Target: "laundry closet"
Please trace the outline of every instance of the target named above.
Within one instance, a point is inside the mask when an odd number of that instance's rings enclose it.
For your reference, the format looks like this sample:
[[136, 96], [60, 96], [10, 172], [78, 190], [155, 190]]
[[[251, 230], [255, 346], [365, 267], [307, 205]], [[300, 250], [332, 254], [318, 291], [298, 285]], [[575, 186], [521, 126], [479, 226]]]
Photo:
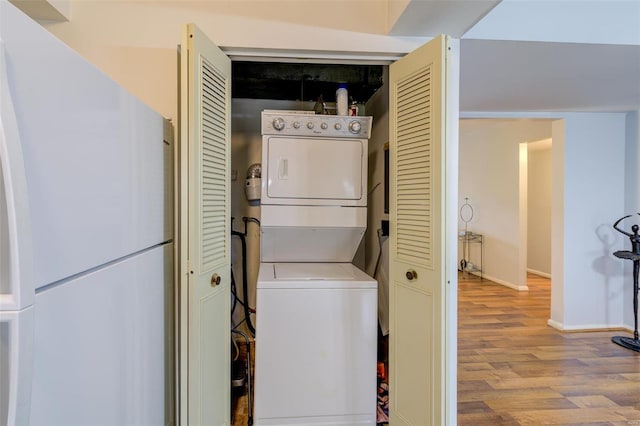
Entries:
[[[350, 112], [359, 123], [372, 123], [364, 134], [363, 170], [363, 188], [359, 188], [365, 204], [362, 227], [345, 228], [336, 232], [329, 240], [353, 233], [352, 245], [347, 254], [329, 261], [352, 262], [361, 270], [370, 275], [387, 267], [380, 264], [382, 237], [382, 221], [387, 219], [385, 208], [385, 144], [388, 140], [386, 70], [384, 65], [333, 65], [288, 63], [234, 62], [232, 76], [231, 201], [232, 230], [231, 255], [233, 276], [232, 283], [232, 327], [250, 338], [255, 331], [260, 335], [260, 314], [255, 314], [257, 285], [261, 258], [261, 220], [263, 215], [260, 197], [261, 178], [267, 174], [263, 160], [264, 111], [270, 111], [269, 122], [281, 111], [289, 118], [305, 123], [318, 120], [319, 115], [297, 117], [288, 113], [319, 112], [327, 114], [321, 128], [337, 129], [345, 122], [344, 132], [333, 131], [338, 136], [336, 148], [342, 148], [350, 139], [339, 139], [350, 134], [347, 130], [348, 121], [336, 119], [336, 91], [339, 83], [347, 83]], [[375, 360], [386, 361], [386, 354], [375, 346], [379, 329], [369, 336], [370, 349], [356, 356], [372, 367], [368, 393], [374, 407], [376, 396]], [[325, 326], [336, 329], [336, 336], [343, 332], [336, 319], [332, 323], [331, 312], [324, 321], [318, 310], [313, 327], [298, 326], [289, 338], [310, 345], [314, 340], [312, 328]], [[282, 341], [265, 342], [266, 329], [261, 340], [257, 337], [258, 366], [262, 347], [262, 357], [279, 357], [277, 351], [264, 356], [266, 345], [283, 345]], [[316, 377], [301, 378], [299, 389], [286, 389], [295, 400], [295, 393], [305, 392], [311, 381], [323, 379], [321, 374]], [[260, 413], [264, 412], [259, 400], [269, 398], [258, 383], [258, 391], [250, 405], [258, 405]], [[311, 177], [317, 179], [316, 186], [328, 181], [328, 176], [322, 176], [321, 168], [315, 168]], [[363, 279], [369, 279], [373, 284], [371, 304], [377, 306], [378, 291], [374, 280], [361, 273]], [[314, 246], [312, 234], [301, 232], [300, 239], [309, 239], [311, 250]], [[281, 275], [297, 276], [295, 271], [283, 267]], [[338, 248], [327, 246], [325, 250], [331, 258]], [[363, 316], [357, 311], [359, 302], [355, 300], [353, 312], [357, 316]], [[312, 265], [313, 271], [305, 270], [305, 274], [317, 273], [318, 264]], [[377, 313], [372, 311], [370, 321], [377, 324]], [[297, 142], [293, 140], [293, 145], [284, 146], [285, 153], [295, 147]], [[274, 247], [281, 247], [283, 243], [276, 238]], [[271, 410], [266, 415], [274, 417], [277, 410]], [[327, 409], [320, 405], [314, 409], [319, 412]], [[243, 335], [237, 349], [242, 351]], [[292, 325], [300, 320], [290, 317]], [[269, 400], [269, 408], [277, 405]], [[241, 336], [234, 332], [233, 338]], [[263, 383], [270, 379], [262, 377]], [[316, 366], [308, 365], [312, 371]]]

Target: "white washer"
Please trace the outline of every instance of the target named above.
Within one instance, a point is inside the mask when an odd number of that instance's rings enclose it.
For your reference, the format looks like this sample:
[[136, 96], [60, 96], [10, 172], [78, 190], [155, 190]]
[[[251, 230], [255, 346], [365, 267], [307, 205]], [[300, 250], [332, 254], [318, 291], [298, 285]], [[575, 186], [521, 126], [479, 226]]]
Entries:
[[254, 422], [260, 425], [309, 425], [313, 424], [336, 425], [376, 425], [376, 400], [377, 282], [349, 263], [262, 263], [260, 269], [257, 290], [257, 321], [255, 379], [255, 403]]
[[268, 110], [262, 114], [263, 139], [261, 209], [261, 262], [257, 285], [255, 387], [254, 421], [256, 425], [375, 425], [377, 397], [377, 282], [350, 263], [366, 229], [368, 135], [371, 129], [371, 117], [337, 117]]

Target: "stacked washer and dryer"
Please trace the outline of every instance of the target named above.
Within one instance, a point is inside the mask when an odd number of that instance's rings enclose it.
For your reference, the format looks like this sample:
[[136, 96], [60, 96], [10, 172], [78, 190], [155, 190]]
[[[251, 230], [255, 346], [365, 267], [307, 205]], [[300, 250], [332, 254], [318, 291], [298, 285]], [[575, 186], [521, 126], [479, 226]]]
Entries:
[[366, 228], [367, 216], [367, 148], [371, 127], [371, 117], [332, 116], [301, 112], [267, 110], [262, 115], [261, 261], [257, 285], [257, 297], [254, 422], [260, 425], [371, 425], [376, 424], [377, 282], [351, 264]]

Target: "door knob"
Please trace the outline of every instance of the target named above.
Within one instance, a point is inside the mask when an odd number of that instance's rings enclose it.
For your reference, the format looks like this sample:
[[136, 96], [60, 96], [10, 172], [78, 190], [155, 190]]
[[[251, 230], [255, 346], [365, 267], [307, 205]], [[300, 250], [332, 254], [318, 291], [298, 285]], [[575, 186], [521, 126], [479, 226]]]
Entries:
[[211, 286], [214, 287], [220, 284], [221, 280], [221, 277], [216, 273], [214, 273], [211, 277]]
[[411, 280], [416, 279], [417, 279], [418, 276], [416, 271], [414, 270], [408, 270], [406, 273], [406, 278], [411, 281]]

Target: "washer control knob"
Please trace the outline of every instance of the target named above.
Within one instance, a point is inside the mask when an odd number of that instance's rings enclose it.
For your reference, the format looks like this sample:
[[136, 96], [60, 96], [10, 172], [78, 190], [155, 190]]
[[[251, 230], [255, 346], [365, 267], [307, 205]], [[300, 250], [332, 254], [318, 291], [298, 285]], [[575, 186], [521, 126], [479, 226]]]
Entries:
[[334, 124], [334, 128], [337, 130], [340, 130], [342, 127], [341, 123], [337, 122]]
[[293, 123], [293, 127], [296, 129], [299, 129], [300, 127], [300, 123], [296, 121], [296, 122]]
[[321, 124], [321, 128], [324, 130], [326, 130], [328, 128], [328, 124], [326, 122], [322, 122]]
[[360, 132], [361, 130], [361, 123], [358, 121], [351, 121], [349, 124], [349, 131], [352, 133], [356, 134]]
[[284, 129], [285, 125], [285, 122], [283, 118], [279, 117], [275, 118], [274, 117], [272, 124], [274, 128], [274, 129], [279, 130], [279, 131]]
[[312, 122], [308, 122], [307, 124], [307, 128], [309, 129], [313, 129], [314, 127], [314, 123]]

